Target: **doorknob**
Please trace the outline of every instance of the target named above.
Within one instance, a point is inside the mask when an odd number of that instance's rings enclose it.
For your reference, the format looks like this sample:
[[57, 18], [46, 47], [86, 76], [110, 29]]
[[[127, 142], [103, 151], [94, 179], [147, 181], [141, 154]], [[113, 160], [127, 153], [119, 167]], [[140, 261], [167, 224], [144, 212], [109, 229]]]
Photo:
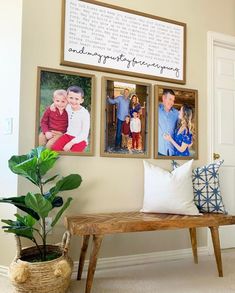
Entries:
[[213, 153], [213, 157], [215, 161], [216, 160], [220, 158], [220, 154], [216, 153]]

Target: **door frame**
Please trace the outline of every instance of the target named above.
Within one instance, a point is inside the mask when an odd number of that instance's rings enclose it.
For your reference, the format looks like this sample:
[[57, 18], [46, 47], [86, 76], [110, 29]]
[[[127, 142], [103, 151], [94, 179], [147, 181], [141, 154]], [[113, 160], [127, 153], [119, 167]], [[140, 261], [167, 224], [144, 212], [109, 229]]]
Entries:
[[[213, 157], [214, 147], [213, 143], [214, 139], [214, 125], [213, 121], [214, 115], [213, 117], [214, 101], [213, 97], [214, 95], [214, 56], [215, 46], [235, 50], [235, 37], [211, 31], [208, 31], [207, 36], [207, 111], [208, 115], [207, 116], [207, 130], [208, 138], [207, 143], [208, 141], [207, 154], [207, 163], [213, 161]], [[209, 230], [208, 229], [207, 239], [208, 247], [208, 251], [213, 254], [213, 247]]]

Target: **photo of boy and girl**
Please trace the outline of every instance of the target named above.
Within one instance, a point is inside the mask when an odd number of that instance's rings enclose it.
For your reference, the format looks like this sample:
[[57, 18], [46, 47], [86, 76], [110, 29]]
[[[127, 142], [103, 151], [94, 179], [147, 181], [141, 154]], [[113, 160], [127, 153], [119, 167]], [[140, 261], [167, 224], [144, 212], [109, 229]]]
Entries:
[[106, 153], [113, 154], [129, 154], [131, 155], [136, 154], [146, 154], [148, 143], [148, 100], [149, 90], [146, 85], [132, 84], [110, 80], [106, 80], [106, 92], [105, 111], [106, 115], [105, 130], [105, 143], [104, 148]]
[[162, 158], [171, 156], [178, 157], [190, 157], [197, 158], [197, 142], [196, 115], [196, 107], [197, 91], [193, 90], [165, 88], [158, 87], [158, 128], [157, 126], [158, 134], [157, 136], [158, 140], [157, 158]]
[[[86, 153], [89, 149], [90, 119], [90, 114], [87, 108], [83, 106], [85, 103], [85, 94], [83, 89], [80, 85], [83, 78], [90, 80], [90, 88], [91, 86], [91, 78], [81, 77], [55, 72], [40, 71], [40, 111], [38, 125], [39, 132], [38, 141], [38, 145], [57, 151], [61, 151], [75, 153]], [[73, 85], [68, 85], [72, 82]]]

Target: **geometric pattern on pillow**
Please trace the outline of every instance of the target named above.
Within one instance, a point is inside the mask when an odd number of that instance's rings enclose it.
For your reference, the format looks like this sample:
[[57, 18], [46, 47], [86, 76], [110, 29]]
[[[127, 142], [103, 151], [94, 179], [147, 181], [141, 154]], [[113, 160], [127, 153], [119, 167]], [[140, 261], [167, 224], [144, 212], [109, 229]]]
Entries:
[[[220, 161], [208, 164], [202, 167], [195, 168], [192, 172], [192, 180], [194, 196], [194, 201], [196, 205], [201, 213], [226, 213], [222, 198], [220, 189], [219, 172], [220, 167], [224, 161], [220, 159]], [[174, 161], [172, 163], [174, 169], [180, 165]]]

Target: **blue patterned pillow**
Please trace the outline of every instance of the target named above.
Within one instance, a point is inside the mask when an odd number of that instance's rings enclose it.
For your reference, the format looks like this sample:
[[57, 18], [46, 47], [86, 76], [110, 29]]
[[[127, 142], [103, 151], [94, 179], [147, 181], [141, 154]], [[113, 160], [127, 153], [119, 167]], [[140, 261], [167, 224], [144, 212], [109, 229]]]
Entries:
[[[192, 172], [192, 178], [194, 197], [194, 201], [200, 212], [205, 213], [226, 213], [226, 211], [223, 203], [221, 194], [220, 190], [219, 175], [219, 169], [222, 164], [225, 160], [220, 160], [220, 161], [209, 164], [202, 167], [195, 168]], [[179, 165], [176, 161], [172, 161], [173, 170], [179, 166]]]

